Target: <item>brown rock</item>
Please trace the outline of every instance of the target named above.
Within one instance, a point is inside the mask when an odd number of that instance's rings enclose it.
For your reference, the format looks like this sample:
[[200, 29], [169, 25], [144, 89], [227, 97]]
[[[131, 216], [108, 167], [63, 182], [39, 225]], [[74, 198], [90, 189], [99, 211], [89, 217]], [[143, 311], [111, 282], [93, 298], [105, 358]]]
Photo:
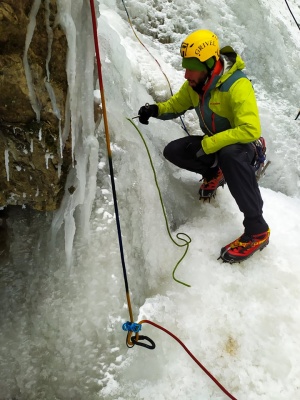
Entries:
[[17, 1], [13, 0], [7, 0], [0, 2], [0, 161], [0, 206], [11, 205], [27, 205], [38, 210], [54, 210], [58, 208], [64, 193], [64, 187], [71, 160], [71, 139], [69, 135], [62, 148], [61, 137], [65, 122], [64, 112], [68, 86], [66, 72], [67, 41], [64, 33], [60, 26], [55, 24], [55, 18], [57, 11], [55, 0], [50, 0], [48, 10], [46, 2], [42, 1], [36, 16], [36, 25], [33, 32], [32, 39], [26, 47], [26, 37], [30, 20], [30, 14], [34, 0]]

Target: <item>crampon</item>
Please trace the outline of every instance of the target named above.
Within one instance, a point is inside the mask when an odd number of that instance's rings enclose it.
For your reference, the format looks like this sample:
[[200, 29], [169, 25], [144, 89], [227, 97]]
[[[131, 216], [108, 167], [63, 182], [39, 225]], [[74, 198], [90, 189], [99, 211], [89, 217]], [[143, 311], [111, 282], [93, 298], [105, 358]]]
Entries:
[[204, 178], [199, 190], [199, 196], [200, 194], [199, 200], [210, 201], [212, 197], [213, 198], [215, 197], [217, 189], [221, 186], [224, 187], [225, 181], [224, 175], [223, 174], [220, 168], [219, 167], [218, 173], [216, 177], [209, 180], [205, 178]]

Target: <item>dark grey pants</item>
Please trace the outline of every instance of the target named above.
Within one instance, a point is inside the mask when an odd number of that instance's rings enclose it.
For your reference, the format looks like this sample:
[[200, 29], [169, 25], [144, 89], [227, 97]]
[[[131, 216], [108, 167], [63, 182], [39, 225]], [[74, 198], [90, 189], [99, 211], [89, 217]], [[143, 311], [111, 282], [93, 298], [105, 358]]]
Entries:
[[[252, 165], [255, 155], [254, 147], [250, 144], [237, 144], [226, 146], [216, 153], [202, 156], [197, 159], [196, 154], [201, 147], [202, 136], [190, 136], [178, 139], [169, 143], [164, 150], [164, 157], [178, 167], [200, 174], [208, 180], [216, 176], [219, 166], [223, 173], [229, 189], [237, 204], [240, 210], [244, 215], [244, 221], [245, 233], [249, 235], [264, 232], [269, 228], [262, 215], [263, 202], [256, 178], [254, 169]], [[216, 161], [217, 165], [212, 168]]]

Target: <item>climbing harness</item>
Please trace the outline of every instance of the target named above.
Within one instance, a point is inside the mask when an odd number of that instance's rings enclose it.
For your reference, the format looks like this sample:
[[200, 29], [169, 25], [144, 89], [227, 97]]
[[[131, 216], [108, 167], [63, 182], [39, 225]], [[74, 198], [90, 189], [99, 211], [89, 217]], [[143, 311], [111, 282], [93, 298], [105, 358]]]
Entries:
[[[255, 156], [254, 160], [252, 164], [254, 168], [255, 172], [256, 180], [259, 181], [259, 180], [264, 174], [266, 170], [271, 163], [271, 161], [270, 160], [266, 161], [266, 142], [264, 138], [260, 136], [260, 138], [253, 142], [252, 143], [253, 146], [255, 150]], [[203, 123], [209, 135], [210, 136], [214, 135], [213, 134], [207, 126], [204, 120], [204, 118], [202, 114], [200, 104], [199, 106], [200, 116]], [[296, 116], [296, 120], [300, 114], [300, 110], [299, 113], [297, 117]]]
[[[156, 58], [155, 58], [144, 44], [137, 35], [132, 23], [129, 13], [126, 6], [124, 2], [124, 0], [122, 0], [122, 1], [125, 11], [126, 12], [129, 24], [132, 30], [132, 31], [139, 42], [145, 49], [152, 58], [157, 64], [165, 78], [168, 84], [171, 95], [172, 97], [174, 93], [173, 93], [171, 85], [169, 80], [167, 76], [163, 70], [160, 64]], [[181, 124], [182, 122], [182, 127], [188, 135], [190, 135], [187, 129], [181, 116], [180, 115]], [[138, 117], [133, 117], [136, 118]]]
[[[213, 376], [209, 371], [205, 369], [202, 365], [176, 336], [164, 328], [148, 320], [144, 320], [139, 323], [134, 322], [129, 290], [124, 254], [120, 222], [114, 178], [114, 174], [108, 124], [106, 107], [102, 74], [99, 48], [97, 30], [97, 25], [94, 0], [90, 0], [90, 4], [92, 20], [94, 40], [98, 74], [101, 97], [104, 124], [108, 157], [112, 189], [115, 211], [120, 253], [122, 265], [125, 288], [130, 321], [123, 324], [122, 329], [128, 332], [127, 337], [127, 346], [132, 347], [136, 345], [149, 349], [155, 349], [155, 343], [149, 337], [140, 335], [141, 328], [143, 323], [148, 323], [167, 333], [178, 342], [198, 365], [231, 400], [236, 400]], [[177, 264], [174, 271], [187, 252], [188, 246], [191, 240], [186, 234], [177, 234], [178, 239], [183, 240], [187, 243], [178, 246], [186, 246], [186, 250], [183, 256]], [[178, 235], [184, 235], [189, 239], [181, 239]], [[166, 217], [165, 212], [163, 208], [165, 219]], [[167, 224], [168, 231], [170, 236], [170, 232]], [[146, 340], [146, 343], [141, 342]], [[132, 336], [134, 332], [136, 334]]]

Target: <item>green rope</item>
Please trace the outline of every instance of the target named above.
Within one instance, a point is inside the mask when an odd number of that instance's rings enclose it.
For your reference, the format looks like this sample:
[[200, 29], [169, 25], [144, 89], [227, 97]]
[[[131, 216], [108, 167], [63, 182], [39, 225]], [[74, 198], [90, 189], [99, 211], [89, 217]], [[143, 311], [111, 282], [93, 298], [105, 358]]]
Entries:
[[153, 173], [155, 182], [159, 196], [166, 225], [167, 231], [170, 238], [175, 245], [179, 247], [186, 247], [184, 254], [176, 264], [173, 270], [172, 275], [173, 279], [177, 282], [188, 287], [192, 286], [179, 280], [175, 277], [175, 273], [179, 265], [186, 255], [189, 248], [189, 244], [190, 244], [192, 240], [187, 234], [183, 233], [177, 233], [176, 238], [184, 243], [181, 244], [175, 241], [171, 234], [163, 201], [156, 174], [152, 159], [150, 154], [149, 149], [143, 136], [141, 132], [131, 119], [127, 118], [127, 119], [135, 128], [139, 134], [143, 142], [147, 152]]

